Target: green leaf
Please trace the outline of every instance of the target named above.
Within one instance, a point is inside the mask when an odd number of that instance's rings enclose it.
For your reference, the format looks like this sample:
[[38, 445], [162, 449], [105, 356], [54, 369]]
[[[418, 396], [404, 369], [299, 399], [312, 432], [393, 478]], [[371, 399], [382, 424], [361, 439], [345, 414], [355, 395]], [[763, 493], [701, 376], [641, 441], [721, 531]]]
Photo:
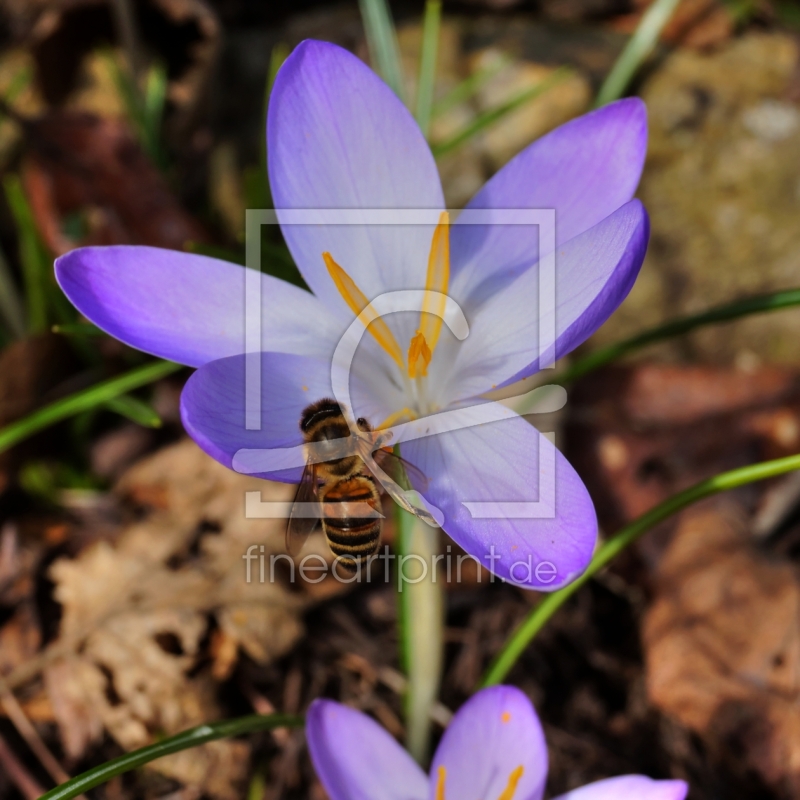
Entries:
[[160, 63], [155, 63], [149, 68], [145, 80], [142, 114], [142, 127], [145, 148], [155, 163], [162, 167], [165, 167], [165, 158], [160, 139], [167, 94], [168, 78], [165, 66]]
[[497, 59], [491, 64], [477, 71], [462, 81], [437, 102], [433, 106], [431, 114], [433, 119], [449, 111], [453, 108], [471, 99], [486, 83], [505, 69], [512, 63], [511, 59], [504, 56]]
[[81, 774], [42, 795], [38, 800], [69, 800], [121, 774], [143, 766], [159, 758], [223, 738], [279, 728], [292, 728], [302, 726], [304, 721], [302, 717], [280, 714], [254, 715], [229, 720], [207, 723], [162, 740], [152, 745], [130, 752], [104, 763]]
[[266, 114], [268, 102], [278, 71], [290, 54], [290, 50], [287, 44], [283, 42], [278, 42], [273, 47], [270, 54], [268, 73], [265, 96], [265, 101], [264, 116], [266, 119]]
[[442, 10], [441, 0], [427, 0], [424, 14], [422, 34], [422, 43], [420, 59], [420, 68], [417, 89], [416, 118], [423, 133], [427, 138], [431, 119], [440, 31]]
[[121, 395], [110, 400], [104, 403], [105, 408], [118, 414], [144, 427], [153, 428], [159, 428], [162, 424], [161, 418], [151, 406], [135, 397], [128, 395]]
[[753, 314], [770, 312], [800, 305], [800, 287], [747, 298], [718, 306], [701, 313], [676, 319], [643, 332], [623, 341], [609, 345], [590, 353], [574, 362], [559, 378], [561, 383], [570, 382], [629, 353], [651, 344], [685, 334], [704, 326], [730, 321]]
[[393, 22], [386, 0], [358, 0], [371, 59], [379, 73], [402, 101], [404, 96], [404, 86], [399, 47]]
[[70, 336], [89, 337], [106, 336], [105, 332], [93, 324], [87, 323], [64, 323], [53, 325], [51, 329], [53, 333]]
[[32, 212], [19, 177], [15, 175], [7, 175], [3, 182], [7, 200], [16, 225], [19, 242], [19, 257], [22, 268], [27, 308], [28, 329], [30, 333], [41, 333], [48, 329], [48, 293], [52, 264], [52, 260], [41, 242]]
[[779, 22], [791, 29], [797, 30], [800, 29], [800, 9], [793, 0], [780, 0], [775, 5], [775, 11]]
[[7, 104], [12, 104], [33, 81], [34, 77], [34, 71], [31, 66], [25, 65], [20, 69], [12, 79], [5, 93], [4, 98]]
[[638, 26], [610, 71], [600, 89], [594, 107], [600, 107], [622, 97], [627, 89], [633, 77], [652, 52], [662, 31], [670, 19], [680, 0], [655, 0], [643, 14]]
[[445, 141], [433, 144], [431, 148], [434, 156], [440, 157], [452, 151], [483, 130], [530, 101], [540, 96], [554, 87], [573, 74], [569, 68], [564, 67], [557, 70], [541, 82], [523, 91], [508, 101], [495, 108], [482, 113], [463, 129]]
[[133, 126], [142, 147], [156, 165], [163, 169], [166, 165], [165, 157], [160, 141], [161, 126], [165, 106], [168, 81], [165, 67], [158, 63], [151, 65], [147, 72], [144, 83], [144, 88], [140, 89], [128, 66], [122, 64], [114, 52], [106, 50], [101, 54], [124, 105], [127, 116]]
[[190, 241], [185, 244], [185, 249], [189, 252], [203, 255], [241, 265], [245, 265], [245, 256], [243, 252], [238, 252], [228, 248], [202, 242], [194, 241]]
[[643, 534], [671, 516], [701, 499], [751, 483], [782, 475], [800, 469], [800, 454], [747, 466], [717, 475], [669, 498], [625, 527], [605, 542], [596, 552], [585, 572], [569, 585], [547, 596], [531, 611], [523, 622], [512, 634], [485, 674], [479, 688], [483, 688], [501, 683], [527, 647], [552, 616], [562, 605], [597, 573]]
[[78, 414], [104, 405], [115, 398], [158, 380], [181, 369], [182, 365], [166, 361], [156, 361], [145, 365], [54, 402], [5, 427], [0, 430], [0, 453], [44, 429]]
[[19, 291], [3, 252], [0, 249], [0, 316], [7, 331], [15, 338], [23, 338], [26, 332], [25, 309], [24, 301]]

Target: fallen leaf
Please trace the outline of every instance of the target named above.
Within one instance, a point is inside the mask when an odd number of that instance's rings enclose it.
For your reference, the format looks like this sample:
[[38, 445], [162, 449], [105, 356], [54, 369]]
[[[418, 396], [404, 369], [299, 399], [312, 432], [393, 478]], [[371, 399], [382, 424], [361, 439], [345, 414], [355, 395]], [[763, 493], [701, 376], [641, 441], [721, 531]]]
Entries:
[[[121, 496], [148, 506], [143, 517], [121, 533], [113, 544], [100, 540], [73, 559], [60, 558], [49, 570], [55, 585], [54, 596], [63, 607], [59, 638], [73, 645], [71, 654], [50, 666], [45, 679], [66, 752], [77, 759], [103, 728], [126, 750], [138, 748], [153, 740], [220, 717], [216, 698], [218, 682], [229, 675], [240, 651], [262, 665], [288, 652], [302, 633], [300, 615], [308, 600], [279, 581], [259, 581], [257, 569], [248, 584], [242, 557], [251, 544], [263, 549], [264, 557], [283, 552], [285, 521], [245, 518], [245, 491], [260, 490], [264, 498], [288, 500], [293, 488], [240, 476], [213, 461], [188, 440], [161, 451], [127, 471], [116, 489]], [[154, 762], [153, 769], [223, 800], [239, 797], [248, 765], [249, 745], [243, 742], [223, 741]], [[206, 641], [212, 628], [223, 638], [206, 658]]]
[[564, 447], [568, 457], [584, 479], [597, 505], [602, 526], [613, 531], [677, 492], [717, 473], [758, 461], [796, 453], [800, 439], [800, 390], [796, 371], [765, 366], [749, 372], [736, 369], [660, 364], [646, 364], [606, 369], [580, 381], [571, 393]]
[[756, 550], [741, 523], [741, 510], [724, 500], [714, 506], [684, 514], [655, 574], [655, 600], [644, 616], [643, 639], [646, 657], [648, 693], [653, 704], [702, 736], [718, 756], [738, 765], [738, 773], [750, 768], [781, 796], [797, 796], [800, 788], [800, 584], [792, 564], [773, 559]]
[[[55, 111], [29, 123], [27, 134], [28, 149], [22, 172], [25, 188], [40, 232], [49, 249], [59, 255], [79, 245], [141, 244], [181, 250], [188, 241], [206, 241], [207, 236], [201, 225], [184, 210], [162, 176], [143, 151], [123, 121], [98, 117], [90, 114]], [[71, 218], [77, 218], [76, 232], [70, 235], [65, 234], [65, 222]]]

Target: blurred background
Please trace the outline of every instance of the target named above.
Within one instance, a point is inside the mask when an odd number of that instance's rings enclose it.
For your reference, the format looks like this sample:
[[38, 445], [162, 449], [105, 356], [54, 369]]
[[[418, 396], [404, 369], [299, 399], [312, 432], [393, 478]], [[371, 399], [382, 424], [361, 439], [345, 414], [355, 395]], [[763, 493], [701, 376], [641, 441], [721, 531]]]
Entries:
[[[80, 319], [54, 283], [52, 259], [79, 245], [130, 243], [189, 250], [244, 264], [244, 209], [269, 207], [263, 129], [270, 84], [290, 49], [307, 37], [334, 41], [370, 61], [359, 3], [318, 0], [1, 0], [0, 13], [0, 799], [34, 798], [75, 772], [203, 721], [252, 712], [302, 712], [313, 697], [329, 695], [370, 712], [395, 735], [403, 732], [394, 588], [381, 577], [356, 588], [331, 581], [245, 583], [242, 555], [251, 543], [283, 553], [283, 523], [243, 519], [244, 490], [288, 500], [293, 490], [230, 473], [203, 455], [181, 430], [177, 401], [188, 372], [132, 351]], [[800, 797], [800, 481], [792, 475], [707, 501], [659, 528], [569, 601], [509, 676], [530, 695], [542, 715], [551, 751], [550, 794], [624, 771], [688, 779], [693, 800]], [[650, 124], [649, 156], [639, 192], [652, 217], [652, 241], [640, 278], [624, 304], [577, 357], [670, 320], [745, 298], [800, 287], [800, 4], [791, 0], [681, 0], [627, 89], [646, 100]], [[753, 314], [666, 340], [571, 383], [568, 407], [548, 426], [590, 488], [606, 535], [680, 489], [725, 469], [797, 452], [800, 445], [800, 310]], [[646, 13], [649, 0], [444, 0], [430, 130], [449, 206], [459, 209], [494, 172], [537, 137], [591, 108], [605, 78]], [[278, 731], [180, 753], [91, 791], [96, 798], [323, 799], [298, 732]], [[440, 705], [434, 711], [438, 734], [537, 596], [497, 583], [466, 562], [461, 581], [448, 586], [446, 667]], [[413, 99], [421, 47], [423, 3], [392, 2], [407, 95]], [[277, 230], [264, 230], [262, 270], [303, 285]], [[321, 537], [309, 545], [329, 560]]]

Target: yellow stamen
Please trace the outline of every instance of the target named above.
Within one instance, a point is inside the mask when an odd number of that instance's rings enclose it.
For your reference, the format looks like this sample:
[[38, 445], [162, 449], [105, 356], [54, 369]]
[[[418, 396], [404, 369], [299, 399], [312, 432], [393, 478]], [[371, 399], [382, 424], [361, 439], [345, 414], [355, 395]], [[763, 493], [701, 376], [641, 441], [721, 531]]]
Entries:
[[416, 419], [415, 413], [407, 407], [404, 408], [390, 415], [382, 422], [377, 426], [379, 430], [387, 428], [392, 426], [406, 417], [409, 421]]
[[445, 800], [445, 791], [446, 769], [444, 766], [439, 766], [438, 771], [437, 785], [436, 789], [435, 800]]
[[523, 765], [519, 765], [510, 775], [508, 783], [506, 787], [497, 800], [512, 800], [514, 794], [517, 786], [523, 774], [524, 770]]
[[336, 263], [329, 252], [324, 252], [322, 256], [336, 287], [352, 311], [358, 316], [367, 309], [362, 318], [369, 331], [379, 344], [399, 366], [402, 371], [404, 367], [403, 355], [401, 349], [388, 326], [377, 314], [371, 306], [370, 302], [343, 268]]
[[432, 357], [432, 352], [422, 331], [418, 330], [416, 334], [411, 340], [408, 352], [408, 375], [412, 380], [420, 376], [427, 376], [427, 369]]
[[434, 297], [430, 292], [436, 292], [446, 295], [449, 284], [450, 263], [449, 240], [449, 216], [448, 212], [442, 212], [433, 235], [429, 257], [425, 288], [425, 296], [423, 302], [420, 324], [420, 329], [432, 353], [435, 349], [443, 323], [442, 316], [445, 306], [444, 297]]

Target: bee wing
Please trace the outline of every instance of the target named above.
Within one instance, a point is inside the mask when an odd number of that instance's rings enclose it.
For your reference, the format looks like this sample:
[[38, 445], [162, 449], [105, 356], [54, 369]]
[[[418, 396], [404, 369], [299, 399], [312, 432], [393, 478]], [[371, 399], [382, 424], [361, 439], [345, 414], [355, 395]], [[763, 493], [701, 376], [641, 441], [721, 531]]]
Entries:
[[306, 464], [293, 504], [288, 521], [286, 533], [286, 548], [288, 553], [293, 556], [299, 552], [307, 538], [317, 526], [320, 520], [319, 516], [310, 516], [302, 512], [307, 510], [300, 504], [319, 503], [318, 494], [318, 484], [315, 465]]
[[[388, 451], [379, 450], [372, 454], [369, 450], [368, 444], [361, 447], [361, 457], [380, 485], [392, 498], [399, 505], [405, 510], [432, 527], [441, 527], [443, 520], [443, 515], [434, 516], [427, 508], [414, 505], [410, 499], [415, 493], [411, 491], [405, 491], [394, 479], [391, 473], [397, 474], [398, 467], [403, 467], [408, 463]], [[424, 475], [411, 465], [407, 465], [422, 478], [422, 483], [427, 484], [427, 480]], [[384, 469], [385, 465], [389, 467], [389, 473]], [[385, 455], [379, 456], [379, 452]]]
[[380, 449], [373, 453], [373, 458], [383, 471], [389, 475], [396, 483], [401, 483], [404, 469], [407, 477], [413, 487], [422, 493], [428, 488], [429, 480], [420, 469], [390, 450]]

